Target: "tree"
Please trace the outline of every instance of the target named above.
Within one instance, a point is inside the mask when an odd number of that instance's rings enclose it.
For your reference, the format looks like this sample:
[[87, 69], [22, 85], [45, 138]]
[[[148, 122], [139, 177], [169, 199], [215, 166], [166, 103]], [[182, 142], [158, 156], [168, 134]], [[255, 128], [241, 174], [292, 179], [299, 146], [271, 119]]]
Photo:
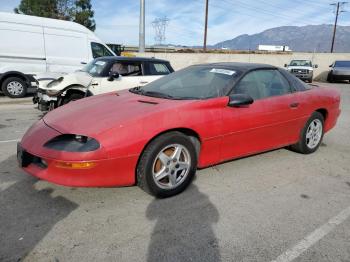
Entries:
[[94, 13], [93, 9], [92, 11], [92, 6], [90, 2], [90, 0], [77, 0], [75, 3], [76, 6], [75, 11], [75, 17], [73, 21], [83, 25], [93, 31], [95, 30], [96, 26], [95, 20], [93, 19]]
[[33, 15], [37, 16], [53, 18], [58, 18], [58, 12], [56, 2], [58, 1], [54, 0], [21, 0], [21, 1], [18, 7], [14, 9], [15, 13], [21, 13], [29, 15]]
[[95, 20], [93, 19], [94, 13], [90, 0], [21, 0], [21, 1], [18, 7], [14, 9], [14, 13], [20, 13], [37, 16], [72, 21], [76, 22], [84, 26], [93, 31], [95, 30], [96, 26]]

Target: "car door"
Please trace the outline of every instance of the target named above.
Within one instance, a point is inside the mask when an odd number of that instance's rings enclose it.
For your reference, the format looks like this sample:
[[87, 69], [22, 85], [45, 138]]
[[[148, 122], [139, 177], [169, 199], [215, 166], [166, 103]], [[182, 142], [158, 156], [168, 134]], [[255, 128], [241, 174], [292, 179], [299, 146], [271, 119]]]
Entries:
[[297, 121], [299, 114], [299, 109], [298, 94], [294, 92], [286, 78], [276, 69], [259, 69], [248, 73], [234, 86], [233, 93], [250, 95], [255, 100], [251, 105], [233, 108], [227, 106], [223, 111], [223, 142], [221, 156], [221, 160], [225, 160], [241, 156], [252, 154], [286, 145], [290, 143], [299, 131]]
[[127, 89], [134, 87], [139, 86], [142, 74], [142, 68], [140, 62], [130, 61], [116, 61], [110, 65], [110, 70], [109, 68], [108, 76], [114, 73], [118, 73], [118, 77], [110, 78], [112, 77], [99, 77], [95, 79], [91, 86], [91, 90], [93, 94], [98, 94], [116, 91], [120, 90]]

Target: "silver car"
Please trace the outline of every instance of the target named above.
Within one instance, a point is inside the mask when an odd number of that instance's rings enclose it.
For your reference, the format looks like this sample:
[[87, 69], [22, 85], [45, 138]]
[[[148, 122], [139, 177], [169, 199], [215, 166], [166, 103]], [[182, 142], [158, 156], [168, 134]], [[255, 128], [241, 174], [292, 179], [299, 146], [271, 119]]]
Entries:
[[340, 60], [338, 60], [333, 63], [333, 64], [329, 66], [331, 68], [328, 74], [328, 76], [327, 78], [328, 82], [334, 82], [340, 80], [349, 80], [350, 82], [350, 61]]

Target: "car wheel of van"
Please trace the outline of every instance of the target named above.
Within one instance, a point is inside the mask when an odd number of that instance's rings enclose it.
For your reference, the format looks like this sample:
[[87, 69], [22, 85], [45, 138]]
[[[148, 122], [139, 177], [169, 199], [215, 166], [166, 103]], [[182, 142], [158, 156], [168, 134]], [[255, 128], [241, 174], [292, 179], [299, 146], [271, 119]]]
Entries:
[[3, 81], [2, 88], [3, 93], [7, 96], [13, 98], [20, 98], [25, 96], [27, 92], [27, 85], [25, 81], [20, 78], [16, 77], [9, 77]]
[[195, 174], [197, 165], [197, 156], [195, 147], [190, 138], [180, 132], [169, 132], [154, 139], [146, 148], [140, 157], [136, 172], [138, 186], [150, 194], [160, 198], [170, 197], [184, 191], [191, 182]]
[[300, 139], [298, 143], [291, 146], [292, 149], [297, 152], [305, 154], [309, 154], [314, 152], [317, 150], [321, 143], [323, 138], [324, 132], [324, 118], [322, 114], [318, 112], [314, 112], [306, 123], [301, 133]]
[[313, 79], [311, 78], [307, 80], [309, 81], [307, 82], [312, 83], [313, 81]]
[[67, 104], [73, 101], [75, 101], [81, 99], [85, 97], [85, 95], [77, 93], [72, 93], [74, 94], [71, 94], [67, 97], [64, 98], [63, 103], [63, 104]]

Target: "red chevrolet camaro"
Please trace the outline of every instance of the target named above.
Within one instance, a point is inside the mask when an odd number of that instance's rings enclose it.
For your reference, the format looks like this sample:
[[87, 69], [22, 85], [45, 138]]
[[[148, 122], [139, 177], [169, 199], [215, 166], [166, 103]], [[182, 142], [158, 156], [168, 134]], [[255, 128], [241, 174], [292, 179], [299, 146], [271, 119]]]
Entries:
[[17, 155], [20, 164], [26, 172], [42, 179], [63, 185], [91, 187], [124, 186], [137, 184], [146, 191], [158, 197], [168, 197], [181, 192], [189, 185], [198, 167], [202, 168], [232, 159], [287, 146], [301, 153], [308, 154], [317, 150], [324, 134], [334, 126], [340, 113], [340, 96], [336, 90], [307, 85], [284, 70], [269, 65], [241, 63], [214, 63], [192, 66], [171, 74], [142, 87], [136, 87], [126, 91], [109, 93], [76, 101], [50, 112], [28, 130], [18, 145]]

